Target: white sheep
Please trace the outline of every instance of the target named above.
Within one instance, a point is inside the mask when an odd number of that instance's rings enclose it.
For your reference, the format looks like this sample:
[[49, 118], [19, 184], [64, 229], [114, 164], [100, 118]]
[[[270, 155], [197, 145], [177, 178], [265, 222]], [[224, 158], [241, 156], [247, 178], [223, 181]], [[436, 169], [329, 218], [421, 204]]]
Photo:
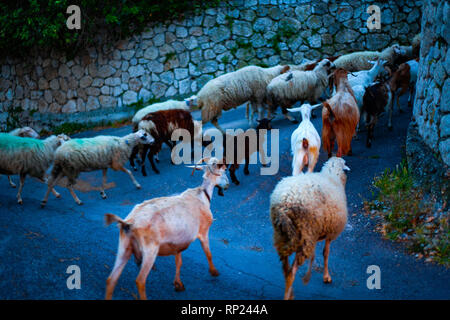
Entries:
[[[323, 279], [324, 283], [332, 283], [328, 268], [328, 259], [331, 241], [335, 240], [344, 229], [347, 222], [347, 203], [345, 191], [346, 177], [344, 170], [349, 170], [343, 158], [331, 157], [323, 166], [320, 173], [307, 173], [295, 176], [287, 177], [278, 183], [270, 197], [270, 209], [271, 219], [274, 230], [274, 243], [281, 260], [285, 279], [285, 299], [293, 299], [293, 292], [292, 287], [298, 268], [303, 264], [305, 260], [310, 259], [310, 264], [307, 272], [303, 279], [304, 283], [308, 283], [311, 276], [311, 270], [315, 255], [315, 249], [317, 242], [325, 240], [324, 257], [324, 272]], [[292, 253], [296, 253], [292, 266], [289, 265], [289, 257]]]
[[[25, 126], [26, 127], [18, 128], [17, 128], [9, 132], [10, 135], [21, 137], [28, 137], [38, 139], [40, 138], [39, 134], [33, 129], [31, 127]], [[16, 185], [12, 180], [10, 176], [6, 176], [8, 177], [8, 181], [10, 185], [12, 188], [16, 188]]]
[[[202, 111], [202, 120], [203, 124], [211, 121], [215, 127], [224, 132], [218, 123], [218, 119], [221, 115], [223, 110], [229, 110], [250, 101], [252, 106], [253, 111], [257, 110], [259, 115], [259, 120], [262, 119], [264, 108], [264, 100], [266, 96], [266, 88], [269, 82], [275, 77], [287, 71], [290, 67], [278, 65], [270, 68], [264, 68], [257, 66], [248, 66], [233, 72], [227, 73], [207, 82], [197, 94], [197, 102], [199, 107]], [[250, 116], [248, 124], [253, 125], [252, 120]]]
[[343, 55], [334, 61], [336, 68], [341, 68], [345, 69], [350, 72], [352, 72], [371, 69], [374, 66], [369, 62], [380, 59], [386, 60], [389, 64], [394, 64], [395, 59], [399, 56], [407, 54], [399, 45], [395, 44], [380, 52], [376, 51], [364, 51], [354, 52], [349, 54]]
[[[29, 175], [43, 181], [45, 180], [45, 174], [53, 161], [55, 150], [62, 144], [69, 139], [66, 135], [51, 136], [43, 140], [25, 137], [19, 137], [6, 133], [0, 133], [0, 174], [14, 175], [17, 174], [21, 177], [17, 195], [17, 200], [19, 204], [23, 203], [21, 195], [26, 176]], [[51, 190], [56, 197], [61, 197], [52, 187]]]
[[291, 121], [296, 122], [292, 117], [287, 114], [287, 108], [291, 106], [298, 101], [302, 103], [306, 101], [311, 103], [315, 103], [323, 93], [327, 86], [330, 72], [334, 68], [334, 64], [327, 59], [322, 59], [312, 71], [297, 71], [295, 70], [276, 77], [267, 85], [267, 100], [273, 112], [278, 106], [281, 106], [283, 115]]
[[97, 170], [103, 170], [103, 175], [102, 188], [100, 192], [103, 199], [107, 198], [104, 190], [106, 185], [106, 177], [107, 169], [119, 170], [127, 173], [137, 188], [140, 189], [141, 185], [136, 181], [131, 171], [125, 168], [124, 165], [129, 158], [133, 148], [138, 144], [149, 144], [154, 141], [153, 137], [142, 129], [123, 137], [107, 136], [99, 136], [91, 138], [72, 139], [56, 150], [55, 155], [54, 164], [48, 184], [48, 189], [41, 203], [42, 208], [46, 205], [50, 189], [65, 175], [69, 179], [68, 188], [72, 196], [77, 204], [81, 205], [82, 203], [73, 190], [72, 186], [76, 184], [76, 180], [81, 172], [85, 172]]
[[162, 102], [152, 104], [141, 109], [136, 112], [132, 119], [133, 128], [136, 132], [139, 123], [147, 114], [163, 110], [178, 109], [189, 110], [197, 104], [197, 98], [195, 95], [182, 101], [173, 100], [169, 100]]
[[309, 104], [304, 104], [298, 108], [288, 109], [289, 112], [301, 112], [302, 120], [298, 127], [291, 135], [291, 151], [293, 156], [292, 169], [292, 175], [294, 176], [301, 173], [305, 165], [308, 165], [308, 172], [313, 172], [315, 166], [318, 160], [321, 141], [319, 134], [310, 120], [311, 111], [322, 104], [318, 104], [313, 106]]

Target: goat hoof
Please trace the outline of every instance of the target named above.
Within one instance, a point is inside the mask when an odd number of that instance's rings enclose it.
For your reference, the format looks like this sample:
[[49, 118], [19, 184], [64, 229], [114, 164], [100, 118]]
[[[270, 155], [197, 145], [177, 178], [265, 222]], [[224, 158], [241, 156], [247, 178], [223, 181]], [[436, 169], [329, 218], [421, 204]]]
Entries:
[[181, 283], [176, 282], [174, 283], [175, 289], [176, 292], [180, 292], [185, 291], [185, 287], [184, 287], [183, 283], [179, 282]]
[[367, 148], [371, 148], [371, 143], [367, 143], [366, 146]]
[[137, 167], [132, 167], [134, 171], [137, 171]]
[[328, 284], [332, 283], [332, 280], [330, 276], [324, 276], [323, 278], [323, 282], [326, 284]]
[[160, 171], [158, 170], [154, 170], [154, 171], [156, 174], [160, 174]]
[[212, 269], [211, 271], [210, 269], [210, 274], [215, 277], [219, 276], [219, 271], [218, 273], [217, 269]]
[[[137, 185], [136, 186], [137, 189], [141, 189], [143, 187], [139, 184]], [[106, 199], [106, 196], [105, 197]]]
[[20, 199], [16, 202], [21, 205], [23, 204], [23, 203], [22, 199]]
[[249, 170], [244, 170], [244, 174], [247, 175], [251, 174], [250, 173]]
[[80, 201], [75, 202], [79, 205], [83, 205], [83, 203], [84, 202]]
[[401, 109], [399, 109], [399, 113], [401, 114], [405, 112]]
[[61, 199], [61, 194], [57, 193], [56, 192], [55, 197], [59, 199], [60, 197]]
[[46, 201], [41, 201], [41, 205], [40, 203], [41, 208], [44, 208], [46, 205]]
[[102, 199], [106, 199], [107, 198], [106, 194], [102, 193], [100, 193], [100, 194], [102, 198]]
[[393, 131], [393, 127], [391, 126], [389, 127], [388, 128], [389, 131]]
[[236, 185], [239, 185], [241, 183], [237, 180], [233, 180], [235, 181], [231, 181]]
[[9, 185], [13, 188], [16, 188], [16, 185], [14, 184]]

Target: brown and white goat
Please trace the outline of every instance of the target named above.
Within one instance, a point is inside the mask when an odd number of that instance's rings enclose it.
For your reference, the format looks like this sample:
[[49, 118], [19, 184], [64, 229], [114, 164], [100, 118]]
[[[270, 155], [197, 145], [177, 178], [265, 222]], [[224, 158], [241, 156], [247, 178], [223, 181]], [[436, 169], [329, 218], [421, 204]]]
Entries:
[[219, 163], [217, 158], [203, 159], [199, 162], [207, 161], [206, 166], [195, 168], [204, 171], [203, 182], [200, 187], [188, 189], [179, 195], [151, 199], [135, 206], [131, 212], [124, 220], [112, 214], [105, 214], [105, 220], [107, 225], [118, 221], [120, 231], [118, 251], [114, 267], [106, 282], [106, 299], [111, 299], [116, 284], [129, 258], [134, 254], [137, 262], [141, 267], [136, 282], [141, 300], [146, 298], [145, 282], [154, 263], [157, 256], [175, 255], [176, 271], [174, 282], [175, 290], [182, 292], [185, 288], [180, 279], [180, 268], [182, 264], [181, 252], [188, 248], [190, 244], [198, 238], [206, 255], [209, 266], [209, 271], [212, 276], [218, 276], [219, 274], [212, 261], [212, 256], [210, 251], [208, 233], [213, 220], [213, 216], [210, 207], [210, 203], [214, 187], [227, 188], [229, 184], [226, 174], [226, 165]]
[[[152, 168], [155, 173], [159, 174], [159, 171], [156, 167], [154, 161], [154, 156], [160, 152], [163, 143], [165, 143], [172, 149], [175, 143], [171, 141], [172, 133], [177, 129], [184, 129], [188, 131], [191, 137], [191, 144], [193, 144], [195, 135], [194, 125], [194, 121], [189, 111], [180, 109], [173, 109], [171, 110], [163, 110], [148, 114], [139, 122], [138, 128], [146, 131], [153, 136], [155, 140], [153, 144], [141, 146], [140, 154], [141, 162], [141, 169], [143, 176], [147, 175], [145, 167], [145, 158], [147, 155]], [[134, 160], [139, 150], [135, 148], [132, 153], [130, 159], [130, 163], [134, 168]]]
[[332, 155], [335, 139], [338, 145], [337, 157], [341, 157], [348, 154], [351, 155], [351, 140], [355, 133], [357, 125], [359, 121], [360, 115], [359, 111], [353, 91], [348, 82], [347, 76], [348, 72], [344, 69], [340, 68], [334, 71], [333, 78], [336, 88], [336, 94], [329, 99], [323, 102], [322, 117], [322, 138], [323, 148], [327, 151], [329, 159]]

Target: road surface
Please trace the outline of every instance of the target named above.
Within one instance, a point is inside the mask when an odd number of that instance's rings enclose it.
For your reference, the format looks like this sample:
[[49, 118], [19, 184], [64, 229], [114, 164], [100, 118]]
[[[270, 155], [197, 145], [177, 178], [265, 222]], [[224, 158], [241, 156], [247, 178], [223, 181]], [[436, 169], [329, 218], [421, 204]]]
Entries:
[[[170, 164], [168, 150], [165, 146], [160, 155], [160, 175], [154, 174], [148, 165], [148, 176], [144, 177], [138, 172], [134, 175], [144, 188], [137, 191], [125, 173], [108, 171], [108, 181], [116, 183], [117, 187], [107, 190], [108, 199], [103, 200], [97, 191], [78, 194], [85, 204], [77, 206], [67, 190], [59, 188], [63, 198], [55, 199], [51, 194], [46, 209], [40, 209], [39, 204], [45, 192], [45, 185], [31, 179], [27, 180], [23, 192], [23, 205], [16, 204], [15, 189], [11, 189], [5, 176], [0, 181], [3, 191], [0, 198], [0, 299], [103, 299], [105, 289], [105, 281], [113, 266], [118, 240], [118, 229], [114, 226], [104, 227], [104, 213], [114, 213], [124, 218], [136, 204], [150, 198], [174, 194], [201, 184], [201, 174], [190, 175], [192, 171], [183, 165], [175, 166]], [[403, 245], [384, 240], [374, 230], [374, 222], [363, 214], [362, 201], [371, 197], [371, 182], [373, 177], [401, 162], [404, 151], [407, 126], [411, 115], [410, 110], [403, 114], [394, 113], [394, 131], [388, 132], [385, 117], [379, 121], [371, 150], [365, 147], [365, 132], [353, 144], [353, 156], [344, 158], [351, 169], [346, 188], [348, 197], [349, 221], [345, 230], [331, 246], [330, 265], [332, 284], [322, 283], [322, 242], [318, 245], [314, 270], [310, 283], [305, 287], [300, 279], [306, 271], [307, 265], [300, 267], [294, 286], [295, 299], [450, 299], [450, 273], [443, 267], [417, 260], [407, 253]], [[291, 173], [290, 136], [296, 125], [280, 117], [273, 121], [274, 128], [280, 128], [280, 170], [275, 176], [260, 176], [260, 165], [250, 165], [251, 176], [244, 176], [242, 166], [237, 175], [242, 185], [231, 185], [223, 197], [218, 197], [216, 190], [212, 199], [212, 210], [215, 220], [210, 230], [211, 250], [215, 264], [220, 273], [220, 277], [210, 277], [207, 262], [199, 242], [194, 242], [183, 254], [181, 277], [186, 289], [183, 293], [175, 292], [172, 284], [175, 270], [174, 257], [158, 257], [147, 281], [147, 294], [149, 299], [283, 299], [284, 281], [279, 260], [273, 245], [271, 224], [269, 216], [269, 197], [277, 182]], [[114, 299], [137, 299], [135, 280], [139, 269], [131, 258], [123, 273], [114, 293]], [[247, 127], [244, 107], [224, 113], [220, 121], [224, 128]], [[81, 289], [68, 290], [66, 282], [69, 275], [65, 272], [71, 264], [79, 266], [81, 273]], [[368, 290], [366, 283], [369, 276], [366, 271], [369, 265], [378, 265], [381, 271], [381, 289]], [[131, 129], [127, 126], [117, 129], [107, 129], [100, 132], [86, 132], [76, 136], [93, 136], [99, 134], [126, 135]], [[81, 174], [81, 178], [96, 185], [101, 185], [101, 171]], [[316, 168], [318, 172], [326, 158], [326, 154], [322, 151]], [[321, 117], [312, 120], [317, 129], [321, 133]], [[194, 116], [200, 118], [197, 111]]]

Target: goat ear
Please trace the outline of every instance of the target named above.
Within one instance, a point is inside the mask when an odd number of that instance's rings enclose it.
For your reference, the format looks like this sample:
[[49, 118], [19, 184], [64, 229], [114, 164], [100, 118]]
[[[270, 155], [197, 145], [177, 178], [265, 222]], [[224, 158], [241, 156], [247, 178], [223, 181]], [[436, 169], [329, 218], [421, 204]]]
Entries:
[[192, 168], [193, 168], [191, 175], [193, 175], [196, 170], [201, 171], [205, 170], [204, 169], [204, 166], [195, 165], [195, 166], [190, 165], [192, 166], [187, 166], [185, 167]]
[[343, 170], [346, 171], [350, 171], [350, 168], [346, 165], [344, 165]]

